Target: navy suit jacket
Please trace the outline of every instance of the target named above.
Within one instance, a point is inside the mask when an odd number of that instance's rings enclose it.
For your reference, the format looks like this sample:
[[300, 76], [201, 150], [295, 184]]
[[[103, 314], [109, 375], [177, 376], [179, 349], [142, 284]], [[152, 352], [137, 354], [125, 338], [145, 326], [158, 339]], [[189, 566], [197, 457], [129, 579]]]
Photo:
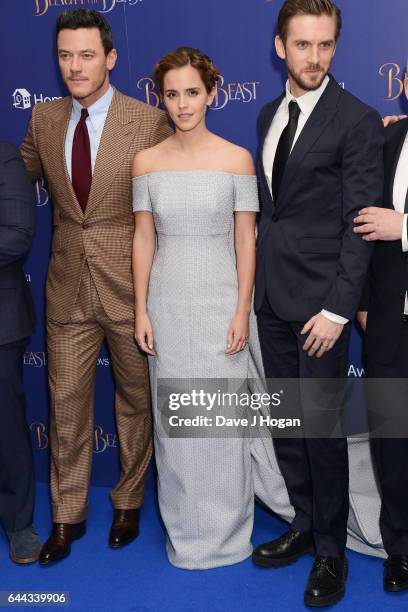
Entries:
[[31, 181], [26, 173], [24, 164], [17, 147], [8, 143], [0, 142], [0, 345], [6, 344], [30, 336], [35, 322], [34, 310], [31, 296], [22, 267], [24, 258], [30, 248], [35, 231], [36, 209], [33, 190]]
[[[386, 364], [392, 361], [397, 351], [401, 337], [402, 315], [404, 309], [405, 295], [408, 289], [408, 253], [403, 253], [400, 239], [395, 241], [379, 241], [375, 243], [373, 258], [371, 262], [367, 285], [360, 306], [360, 310], [368, 310], [368, 314], [366, 334], [366, 349], [369, 357], [380, 363]], [[394, 209], [393, 199], [394, 179], [400, 155], [408, 130], [408, 119], [404, 119], [386, 128], [386, 142], [384, 154], [385, 181], [384, 186], [384, 207]], [[408, 201], [404, 212], [408, 213]]]
[[265, 138], [283, 96], [268, 104], [261, 111], [259, 119], [260, 143], [257, 169], [261, 207], [261, 212], [258, 229], [257, 266], [255, 293], [255, 311], [259, 310], [266, 294], [273, 309], [280, 318], [287, 321], [306, 321], [323, 308], [349, 319], [353, 318], [359, 303], [373, 247], [353, 232], [353, 220], [362, 207], [381, 204], [383, 191], [383, 157], [384, 129], [379, 114], [344, 90], [331, 78], [294, 146], [286, 166], [277, 201], [273, 202], [267, 182], [262, 161], [262, 154]]

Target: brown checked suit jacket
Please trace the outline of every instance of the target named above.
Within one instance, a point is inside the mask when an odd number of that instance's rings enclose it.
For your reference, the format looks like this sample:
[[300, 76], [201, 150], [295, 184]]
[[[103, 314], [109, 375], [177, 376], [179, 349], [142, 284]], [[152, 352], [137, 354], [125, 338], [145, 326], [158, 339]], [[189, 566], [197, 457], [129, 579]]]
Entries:
[[54, 230], [51, 259], [47, 279], [47, 317], [59, 323], [65, 323], [69, 321], [78, 293], [85, 261], [88, 264], [105, 312], [113, 321], [132, 320], [134, 315], [134, 304], [131, 268], [131, 259], [134, 224], [132, 209], [132, 189], [131, 174], [133, 157], [137, 151], [153, 146], [168, 137], [172, 132], [164, 112], [115, 91], [103, 131], [93, 175], [91, 191], [84, 214], [75, 195], [65, 162], [65, 138], [71, 113], [72, 103], [71, 97], [40, 104], [34, 107], [27, 134], [21, 149], [28, 173], [33, 179], [46, 178], [54, 206]]

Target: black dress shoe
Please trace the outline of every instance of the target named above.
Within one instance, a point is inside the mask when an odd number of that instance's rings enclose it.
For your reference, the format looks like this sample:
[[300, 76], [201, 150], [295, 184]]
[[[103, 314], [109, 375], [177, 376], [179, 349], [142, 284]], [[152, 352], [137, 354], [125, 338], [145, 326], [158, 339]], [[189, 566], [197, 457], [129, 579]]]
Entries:
[[384, 563], [384, 589], [388, 592], [399, 592], [408, 589], [408, 555], [390, 555]]
[[116, 509], [109, 536], [109, 545], [113, 548], [120, 548], [132, 542], [139, 534], [139, 509], [120, 510]]
[[307, 606], [316, 607], [323, 607], [335, 604], [343, 598], [345, 591], [345, 583], [347, 578], [348, 568], [347, 560], [345, 556], [339, 558], [329, 557], [317, 556], [310, 574], [304, 597], [304, 602]]
[[42, 548], [40, 553], [39, 560], [40, 565], [49, 565], [63, 559], [69, 555], [71, 550], [71, 542], [80, 538], [86, 533], [86, 521], [83, 522], [74, 524], [60, 523], [54, 523], [52, 531], [50, 536]]
[[252, 559], [255, 565], [262, 567], [283, 567], [289, 565], [295, 561], [301, 556], [308, 553], [314, 553], [314, 548], [313, 539], [311, 535], [307, 533], [303, 533], [295, 530], [290, 530], [281, 537], [261, 545], [256, 548], [252, 555]]

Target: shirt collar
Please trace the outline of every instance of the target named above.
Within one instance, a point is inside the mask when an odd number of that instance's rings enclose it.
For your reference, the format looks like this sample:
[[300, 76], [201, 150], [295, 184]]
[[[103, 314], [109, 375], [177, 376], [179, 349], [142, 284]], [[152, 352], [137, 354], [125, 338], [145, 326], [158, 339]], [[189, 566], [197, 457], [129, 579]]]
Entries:
[[[93, 104], [87, 108], [89, 115], [89, 120], [93, 130], [96, 131], [100, 128], [105, 119], [114, 95], [114, 90], [110, 84], [107, 92]], [[79, 101], [74, 98], [72, 100], [72, 111], [71, 118], [79, 121], [82, 109], [84, 108]]]
[[296, 98], [291, 94], [290, 90], [289, 79], [286, 83], [286, 101], [287, 107], [292, 100], [299, 105], [301, 113], [302, 113], [308, 117], [312, 112], [318, 101], [321, 96], [326, 88], [330, 80], [328, 76], [326, 75], [322, 83], [318, 89], [311, 91], [309, 91], [297, 98]]

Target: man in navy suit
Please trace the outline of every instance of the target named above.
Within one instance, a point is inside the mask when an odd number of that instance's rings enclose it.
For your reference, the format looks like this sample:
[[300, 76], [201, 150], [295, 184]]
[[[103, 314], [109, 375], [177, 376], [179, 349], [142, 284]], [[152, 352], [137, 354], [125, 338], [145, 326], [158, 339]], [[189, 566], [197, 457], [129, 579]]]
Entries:
[[[285, 401], [289, 409], [298, 402], [304, 419], [310, 408], [318, 415], [318, 423], [333, 423], [332, 415], [341, 417], [341, 410], [329, 410], [337, 405], [338, 380], [347, 375], [350, 322], [357, 310], [371, 255], [371, 247], [353, 232], [353, 222], [358, 210], [369, 204], [381, 204], [383, 181], [383, 126], [377, 113], [340, 87], [329, 73], [341, 27], [341, 11], [329, 0], [286, 0], [281, 8], [275, 45], [278, 56], [285, 61], [288, 75], [285, 93], [262, 109], [259, 120], [260, 144], [258, 171], [261, 206], [258, 240], [255, 305], [266, 378], [297, 379]], [[347, 570], [345, 554], [348, 511], [348, 467], [347, 440], [341, 435], [330, 437], [316, 431], [310, 435], [296, 438], [274, 438], [274, 447], [295, 513], [290, 529], [281, 537], [258, 547], [253, 554], [254, 563], [266, 567], [281, 567], [294, 561], [302, 554], [310, 552], [317, 554], [305, 592], [305, 604], [318, 607], [335, 603], [344, 595]], [[297, 390], [302, 384], [298, 379], [334, 379], [325, 388], [325, 399], [300, 398]]]
[[25, 399], [23, 387], [23, 357], [27, 341], [32, 332], [35, 319], [33, 305], [22, 267], [24, 258], [30, 247], [34, 235], [36, 211], [32, 187], [17, 147], [0, 141], [0, 520], [10, 540], [10, 558], [17, 563], [26, 564], [37, 560], [40, 548], [38, 537], [32, 524], [34, 504], [34, 474], [30, 433], [25, 418]]
[[[385, 560], [384, 587], [387, 592], [399, 592], [408, 589], [408, 424], [407, 409], [408, 363], [408, 234], [407, 226], [408, 212], [408, 118], [387, 127], [384, 154], [385, 178], [383, 208], [372, 207], [362, 208], [355, 220], [355, 232], [368, 242], [375, 241], [374, 252], [358, 318], [366, 336], [369, 416], [379, 412], [387, 429], [378, 428], [371, 417], [371, 447], [382, 499], [380, 526], [384, 547], [389, 557]], [[408, 98], [408, 75], [405, 81], [405, 91]], [[394, 381], [379, 380], [390, 378]]]

